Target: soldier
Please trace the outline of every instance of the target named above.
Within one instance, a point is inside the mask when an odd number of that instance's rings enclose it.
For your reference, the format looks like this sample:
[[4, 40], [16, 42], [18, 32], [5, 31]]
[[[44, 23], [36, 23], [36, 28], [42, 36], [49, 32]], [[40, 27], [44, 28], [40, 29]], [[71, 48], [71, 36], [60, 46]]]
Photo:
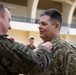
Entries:
[[34, 45], [34, 37], [32, 37], [29, 39], [29, 43], [26, 47], [26, 49], [34, 50], [36, 47]]
[[[27, 45], [26, 46], [25, 52], [26, 50], [27, 49], [33, 50], [37, 47], [34, 46], [34, 37], [31, 37], [29, 40], [29, 44]], [[26, 75], [30, 75], [28, 74], [23, 74]]]
[[52, 44], [49, 42], [44, 43], [41, 47], [35, 49], [34, 51], [26, 49], [26, 46], [17, 42], [15, 42], [13, 38], [11, 38], [7, 35], [8, 29], [11, 29], [10, 23], [11, 17], [11, 15], [9, 11], [4, 5], [0, 4], [0, 75], [18, 75], [20, 72], [21, 74], [24, 73], [33, 74], [45, 71], [48, 67], [50, 63], [50, 59], [48, 54], [49, 54], [52, 47]]
[[61, 40], [60, 33], [59, 34], [62, 22], [62, 17], [61, 12], [55, 9], [50, 9], [48, 10], [47, 10], [42, 13], [41, 13], [39, 25], [39, 29], [40, 37], [41, 37], [43, 41], [39, 46], [41, 46], [42, 43], [48, 41], [49, 41], [53, 44], [53, 48], [51, 49], [50, 58], [50, 62], [51, 60], [50, 64], [49, 69], [48, 68], [46, 72], [45, 70], [45, 73], [40, 74], [43, 75], [76, 75], [76, 49], [71, 45], [62, 39]]

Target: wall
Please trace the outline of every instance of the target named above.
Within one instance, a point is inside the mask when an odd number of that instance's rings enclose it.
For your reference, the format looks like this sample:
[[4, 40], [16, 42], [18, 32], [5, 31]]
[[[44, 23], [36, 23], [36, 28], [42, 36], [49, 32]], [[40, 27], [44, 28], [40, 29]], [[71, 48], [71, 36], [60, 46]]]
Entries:
[[[65, 34], [67, 35], [64, 34], [60, 36], [62, 37], [62, 38], [67, 41], [66, 39], [68, 38], [68, 42], [70, 42], [72, 44], [76, 44], [76, 35], [69, 34], [71, 35], [67, 34], [69, 35]], [[68, 36], [68, 37], [67, 38], [67, 36]]]
[[18, 43], [22, 43], [26, 45], [29, 43], [29, 39], [30, 37], [34, 37], [35, 39], [34, 45], [37, 47], [37, 46], [41, 41], [42, 43], [41, 37], [40, 39], [39, 34], [40, 33], [36, 32], [31, 31], [31, 32], [20, 30], [15, 30], [13, 29], [8, 31], [8, 35], [9, 35], [15, 39], [15, 41], [20, 42]]
[[41, 41], [42, 43], [42, 40], [39, 36], [39, 32], [29, 32], [29, 38], [32, 37], [36, 38], [35, 39], [34, 45], [37, 46]]
[[[27, 19], [27, 10], [28, 10], [26, 6], [22, 6], [14, 4], [2, 2], [0, 0], [0, 3], [6, 5], [9, 9], [10, 7], [11, 14], [14, 16], [26, 17]], [[40, 12], [44, 11], [40, 9], [37, 9], [37, 11], [36, 15], [37, 13], [36, 18], [39, 19], [40, 17]]]
[[20, 43], [27, 44], [28, 42], [28, 35], [29, 35], [27, 31], [15, 30], [11, 30], [7, 33], [12, 37], [13, 37], [16, 41]]
[[18, 16], [27, 17], [27, 7], [14, 4], [2, 2], [0, 1], [1, 4], [3, 4], [9, 8], [10, 8], [11, 14], [15, 16]]

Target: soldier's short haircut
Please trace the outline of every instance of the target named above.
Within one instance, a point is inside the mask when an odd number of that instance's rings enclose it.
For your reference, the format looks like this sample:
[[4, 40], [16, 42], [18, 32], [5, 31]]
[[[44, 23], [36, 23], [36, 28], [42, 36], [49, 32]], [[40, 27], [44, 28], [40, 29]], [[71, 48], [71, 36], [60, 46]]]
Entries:
[[62, 16], [61, 12], [56, 9], [47, 9], [49, 10], [44, 10], [46, 11], [42, 12], [40, 16], [47, 15], [49, 16], [52, 22], [56, 22], [57, 20], [61, 25], [62, 21]]
[[32, 37], [28, 40], [32, 40], [30, 39], [34, 40], [34, 37]]
[[0, 16], [3, 17], [4, 17], [5, 12], [5, 8], [7, 8], [9, 11], [9, 8], [8, 8], [2, 4], [0, 4]]

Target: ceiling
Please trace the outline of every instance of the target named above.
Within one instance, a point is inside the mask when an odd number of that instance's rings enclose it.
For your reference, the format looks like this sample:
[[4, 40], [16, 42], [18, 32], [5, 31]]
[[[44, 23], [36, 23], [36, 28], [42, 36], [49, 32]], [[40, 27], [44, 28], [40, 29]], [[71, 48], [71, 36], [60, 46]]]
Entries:
[[[55, 8], [61, 11], [62, 13], [62, 3], [66, 3], [71, 4], [76, 0], [39, 0], [38, 7], [38, 9], [44, 9], [45, 10], [51, 8]], [[15, 0], [17, 1], [13, 0], [1, 0], [2, 2], [6, 2], [20, 5], [24, 6], [28, 6], [27, 5], [28, 0]], [[74, 13], [75, 15], [76, 13], [76, 9]]]
[[27, 1], [29, 0], [1, 0], [2, 2], [6, 2], [16, 4], [20, 5], [27, 6]]

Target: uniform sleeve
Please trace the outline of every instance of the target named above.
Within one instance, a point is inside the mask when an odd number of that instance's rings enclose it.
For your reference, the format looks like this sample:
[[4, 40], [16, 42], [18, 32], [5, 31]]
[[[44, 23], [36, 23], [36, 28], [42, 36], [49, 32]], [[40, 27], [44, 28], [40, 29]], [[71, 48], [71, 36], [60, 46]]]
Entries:
[[32, 50], [27, 50], [25, 45], [21, 44], [18, 43], [14, 41], [12, 42], [6, 39], [4, 40], [0, 40], [0, 56], [1, 66], [3, 69], [7, 69], [11, 71], [9, 72], [18, 73], [25, 73], [34, 74], [38, 73], [43, 72], [47, 69], [50, 63], [50, 59], [48, 55], [49, 53], [48, 51], [47, 53], [47, 48], [45, 47], [44, 46], [39, 48], [37, 52], [33, 52]]
[[76, 53], [75, 55], [76, 51], [76, 50], [65, 44], [63, 44], [60, 48], [60, 46], [55, 49], [54, 50], [52, 53], [53, 57], [52, 55], [50, 66], [51, 74], [64, 75], [76, 75]]
[[76, 50], [74, 48], [70, 47], [71, 48], [68, 47], [66, 52], [65, 55], [65, 61], [64, 59], [65, 63], [66, 61], [65, 68], [66, 66], [65, 75], [76, 75]]

